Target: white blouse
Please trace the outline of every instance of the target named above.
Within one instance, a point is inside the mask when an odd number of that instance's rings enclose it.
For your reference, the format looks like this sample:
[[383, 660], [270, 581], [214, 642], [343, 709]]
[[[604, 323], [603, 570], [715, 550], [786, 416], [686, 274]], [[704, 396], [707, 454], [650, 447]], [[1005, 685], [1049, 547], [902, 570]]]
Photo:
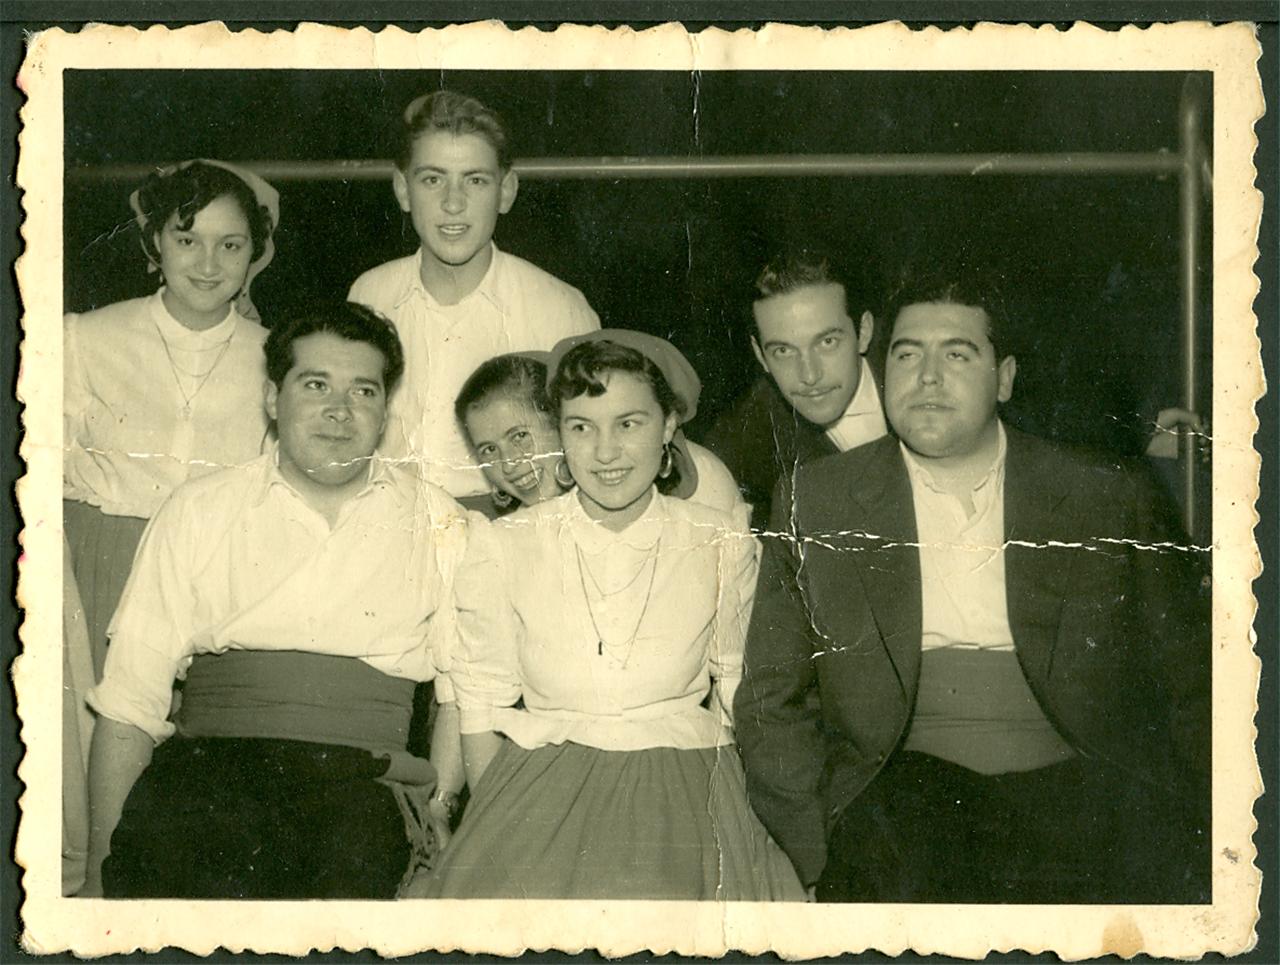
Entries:
[[687, 498], [727, 514], [740, 529], [748, 529], [752, 507], [744, 501], [733, 475], [720, 459], [708, 449], [688, 439], [684, 442], [697, 474], [696, 490]]
[[569, 741], [607, 750], [714, 747], [731, 743], [731, 703], [742, 672], [743, 645], [753, 599], [757, 556], [756, 541], [743, 526], [707, 506], [654, 494], [644, 514], [619, 534], [589, 519], [573, 491], [516, 513], [472, 534], [467, 560], [457, 576], [456, 597], [460, 637], [450, 674], [457, 697], [463, 733], [501, 732], [526, 749]]
[[230, 311], [224, 321], [203, 332], [189, 330], [169, 314], [162, 301], [162, 290], [151, 296], [117, 303], [89, 313], [67, 315], [64, 320], [64, 497], [94, 505], [110, 515], [150, 518], [178, 484], [220, 468], [248, 463], [262, 452], [268, 424], [263, 402], [265, 328]]

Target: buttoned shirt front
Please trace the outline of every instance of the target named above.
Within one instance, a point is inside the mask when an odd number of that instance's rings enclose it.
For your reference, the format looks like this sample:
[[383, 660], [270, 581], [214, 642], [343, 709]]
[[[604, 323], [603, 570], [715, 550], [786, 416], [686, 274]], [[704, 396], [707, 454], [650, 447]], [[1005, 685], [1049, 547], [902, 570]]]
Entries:
[[827, 436], [840, 452], [846, 451], [883, 437], [889, 432], [872, 371], [864, 356], [860, 363], [861, 369], [859, 385], [844, 414], [826, 430]]
[[490, 267], [477, 287], [456, 304], [442, 305], [427, 291], [421, 280], [422, 252], [376, 267], [359, 277], [350, 289], [349, 299], [375, 309], [395, 324], [404, 347], [405, 371], [400, 388], [391, 400], [383, 453], [420, 464], [425, 477], [456, 497], [484, 494], [489, 488], [454, 416], [454, 402], [464, 382], [480, 364], [502, 353], [549, 349], [562, 338], [599, 329], [599, 319], [579, 291], [524, 260], [493, 247]]
[[1007, 445], [1003, 424], [998, 424], [999, 436], [997, 455], [990, 469], [970, 492], [975, 512], [969, 516], [959, 498], [936, 487], [926, 465], [903, 444], [902, 451], [910, 480], [918, 534], [922, 586], [922, 648], [928, 650], [952, 645], [983, 649], [1012, 650], [1014, 645], [1008, 614], [1005, 574], [1004, 515], [1004, 473]]
[[102, 682], [89, 694], [89, 703], [100, 715], [135, 726], [160, 741], [174, 732], [168, 717], [172, 685], [196, 654], [230, 650], [290, 650], [357, 658], [388, 675], [426, 682], [445, 669], [455, 626], [451, 602], [453, 574], [465, 551], [467, 515], [451, 498], [407, 470], [374, 460], [366, 488], [345, 503], [332, 527], [284, 480], [272, 451], [246, 466], [215, 473], [179, 488], [150, 522], [109, 632], [111, 640]]

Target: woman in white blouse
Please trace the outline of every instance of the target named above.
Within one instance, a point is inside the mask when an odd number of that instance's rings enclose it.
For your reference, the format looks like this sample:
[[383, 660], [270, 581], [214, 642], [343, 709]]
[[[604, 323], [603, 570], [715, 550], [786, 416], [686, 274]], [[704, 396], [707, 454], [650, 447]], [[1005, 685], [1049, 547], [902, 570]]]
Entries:
[[64, 525], [86, 621], [96, 675], [100, 678], [110, 622], [146, 522], [179, 483], [217, 468], [249, 461], [260, 453], [267, 426], [263, 402], [264, 367], [262, 346], [266, 336], [248, 294], [251, 281], [273, 257], [272, 234], [279, 218], [278, 193], [258, 176], [221, 162], [196, 159], [154, 173], [130, 198], [150, 272], [158, 272], [163, 285], [153, 295], [121, 302], [64, 319]]
[[[258, 176], [218, 161], [195, 160], [155, 172], [130, 198], [149, 270], [160, 274], [163, 286], [151, 296], [128, 300], [64, 319], [64, 545], [74, 582], [66, 596], [81, 601], [67, 627], [65, 658], [70, 666], [83, 668], [64, 703], [65, 724], [78, 726], [88, 685], [101, 678], [106, 654], [108, 625], [117, 606], [146, 522], [179, 483], [214, 469], [251, 460], [260, 453], [267, 426], [263, 402], [265, 332], [249, 297], [249, 284], [273, 257], [272, 234], [279, 220], [278, 193]], [[64, 882], [67, 893], [74, 893], [84, 876], [87, 801], [82, 768], [64, 768]]]
[[668, 447], [679, 423], [697, 401], [687, 363], [669, 343], [637, 333], [606, 330], [565, 340], [553, 350], [550, 400], [557, 413], [567, 471], [578, 488], [514, 513], [475, 537], [457, 587], [461, 639], [453, 667], [468, 779], [474, 793], [461, 827], [433, 876], [412, 882], [406, 895], [439, 897], [759, 900], [804, 898], [797, 877], [750, 810], [731, 730], [732, 697], [741, 673], [743, 641], [754, 591], [756, 546], [746, 527], [710, 507], [662, 495], [654, 482], [677, 471]]

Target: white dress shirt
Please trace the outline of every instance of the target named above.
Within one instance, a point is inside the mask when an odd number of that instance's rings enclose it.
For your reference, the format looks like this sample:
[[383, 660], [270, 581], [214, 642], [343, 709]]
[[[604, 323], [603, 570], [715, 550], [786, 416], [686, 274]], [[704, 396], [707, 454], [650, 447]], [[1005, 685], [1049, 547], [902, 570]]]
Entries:
[[925, 650], [949, 646], [1012, 651], [1014, 645], [1008, 617], [1005, 575], [1004, 514], [1004, 473], [1007, 445], [1003, 424], [998, 424], [998, 453], [989, 471], [974, 487], [970, 496], [976, 511], [970, 517], [958, 498], [936, 487], [926, 465], [902, 445], [902, 450], [910, 478], [918, 533], [922, 586], [923, 646]]
[[733, 475], [720, 459], [708, 449], [686, 438], [684, 443], [697, 475], [697, 486], [688, 499], [717, 510], [728, 515], [736, 527], [744, 530], [749, 528], [751, 508], [743, 499]]
[[825, 433], [839, 451], [844, 452], [884, 437], [888, 432], [882, 405], [877, 390], [873, 373], [864, 356], [860, 361], [861, 369], [859, 385], [845, 412]]
[[421, 280], [422, 252], [378, 266], [360, 276], [351, 287], [349, 299], [375, 309], [395, 324], [403, 344], [406, 365], [402, 384], [392, 399], [382, 451], [390, 457], [409, 458], [421, 464], [426, 477], [456, 497], [484, 494], [490, 490], [457, 424], [453, 405], [464, 382], [480, 364], [495, 356], [518, 351], [548, 350], [564, 337], [599, 329], [599, 319], [578, 290], [520, 258], [494, 248], [490, 267], [476, 289], [454, 305], [441, 305], [426, 289]]
[[97, 507], [109, 515], [150, 518], [177, 485], [214, 470], [250, 462], [262, 453], [268, 423], [263, 404], [265, 328], [230, 311], [225, 320], [202, 333], [188, 329], [170, 315], [162, 300], [162, 290], [151, 296], [118, 303], [85, 314], [68, 314], [64, 320], [64, 496]]
[[279, 472], [274, 450], [245, 466], [221, 471], [179, 487], [150, 522], [109, 632], [111, 640], [102, 682], [89, 694], [89, 704], [102, 716], [136, 726], [161, 741], [175, 730], [168, 720], [172, 685], [196, 654], [231, 650], [292, 650], [357, 658], [388, 675], [426, 682], [445, 669], [455, 628], [451, 603], [453, 574], [465, 551], [467, 515], [452, 499], [411, 472], [376, 459], [366, 488], [344, 504], [334, 525], [306, 504]]
[[[451, 672], [464, 734], [498, 730], [526, 749], [569, 741], [606, 750], [634, 750], [657, 747], [700, 748], [731, 744], [731, 706], [742, 670], [743, 645], [754, 594], [757, 541], [723, 514], [692, 502], [654, 494], [644, 514], [621, 533], [613, 533], [587, 516], [575, 491], [504, 517], [473, 540], [456, 587], [460, 636]], [[702, 706], [716, 679], [711, 710]], [[523, 696], [524, 710], [512, 706]]]

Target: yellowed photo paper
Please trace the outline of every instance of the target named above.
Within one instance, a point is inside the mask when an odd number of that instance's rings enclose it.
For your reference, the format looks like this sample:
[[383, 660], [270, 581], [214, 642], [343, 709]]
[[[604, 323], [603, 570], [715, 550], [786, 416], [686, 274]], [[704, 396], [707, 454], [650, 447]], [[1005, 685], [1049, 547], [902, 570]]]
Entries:
[[31, 35], [21, 73], [22, 308], [21, 654], [14, 667], [24, 750], [16, 859], [22, 868], [22, 944], [32, 953], [414, 951], [775, 954], [799, 959], [870, 950], [980, 958], [989, 951], [1182, 958], [1249, 950], [1258, 916], [1255, 602], [1256, 403], [1264, 390], [1254, 302], [1262, 196], [1254, 185], [1260, 48], [1252, 25], [861, 27], [511, 29], [492, 21], [414, 32], [302, 24], [276, 31], [92, 25]]

